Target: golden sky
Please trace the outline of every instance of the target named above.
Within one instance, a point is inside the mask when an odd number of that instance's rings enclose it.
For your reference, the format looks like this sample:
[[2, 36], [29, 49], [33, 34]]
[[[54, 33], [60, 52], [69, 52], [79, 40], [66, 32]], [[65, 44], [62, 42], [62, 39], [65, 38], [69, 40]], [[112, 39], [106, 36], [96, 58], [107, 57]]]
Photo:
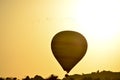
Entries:
[[99, 70], [101, 71], [103, 70], [120, 71], [120, 48], [119, 50], [120, 44], [120, 1], [118, 0], [0, 0], [0, 75], [4, 77], [9, 76], [24, 77], [27, 75], [31, 76], [31, 77], [37, 74], [43, 76], [43, 77], [47, 77], [51, 74], [55, 74], [61, 77], [63, 77], [65, 73], [59, 64], [54, 57], [51, 50], [51, 41], [54, 35], [59, 32], [65, 30], [70, 30], [77, 31], [84, 35], [86, 38], [88, 42], [88, 49], [86, 54], [82, 60], [71, 70], [70, 74], [75, 74], [88, 73]]

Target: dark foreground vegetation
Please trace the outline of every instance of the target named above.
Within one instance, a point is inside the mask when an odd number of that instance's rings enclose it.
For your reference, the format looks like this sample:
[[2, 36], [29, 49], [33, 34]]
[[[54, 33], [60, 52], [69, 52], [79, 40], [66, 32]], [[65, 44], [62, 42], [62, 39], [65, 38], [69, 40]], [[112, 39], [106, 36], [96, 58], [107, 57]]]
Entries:
[[[32, 78], [31, 78], [28, 76], [27, 75], [24, 79], [23, 77], [22, 80], [120, 80], [120, 72], [116, 72], [106, 71], [101, 71], [103, 72], [96, 71], [98, 72], [93, 72], [89, 74], [83, 74], [81, 75], [77, 74], [71, 75], [67, 75], [62, 79], [58, 79], [58, 76], [52, 75], [49, 77], [45, 79], [42, 77], [38, 75], [37, 75]], [[11, 78], [13, 77], [8, 77], [4, 78], [0, 77], [0, 80], [19, 80], [21, 79], [17, 79], [16, 77]]]

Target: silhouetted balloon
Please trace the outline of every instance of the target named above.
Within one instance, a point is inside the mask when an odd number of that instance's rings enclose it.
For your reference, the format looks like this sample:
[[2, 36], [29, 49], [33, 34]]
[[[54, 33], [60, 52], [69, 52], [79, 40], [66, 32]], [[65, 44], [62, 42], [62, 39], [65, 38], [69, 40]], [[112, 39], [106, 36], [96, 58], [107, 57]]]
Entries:
[[67, 71], [68, 74], [70, 70], [82, 59], [85, 54], [87, 50], [87, 42], [84, 36], [81, 34], [77, 32], [73, 31], [64, 31], [57, 33], [53, 38], [51, 43], [51, 47], [53, 54], [64, 70]]

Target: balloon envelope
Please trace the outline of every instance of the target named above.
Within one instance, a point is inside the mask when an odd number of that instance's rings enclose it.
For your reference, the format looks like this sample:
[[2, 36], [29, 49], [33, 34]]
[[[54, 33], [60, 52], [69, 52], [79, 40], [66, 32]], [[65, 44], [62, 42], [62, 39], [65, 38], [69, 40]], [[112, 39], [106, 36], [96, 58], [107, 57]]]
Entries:
[[77, 32], [73, 31], [64, 31], [57, 33], [53, 38], [51, 43], [51, 47], [53, 54], [59, 63], [65, 71], [67, 71], [68, 74], [70, 70], [82, 59], [86, 52], [87, 48], [87, 42], [84, 36], [81, 34]]

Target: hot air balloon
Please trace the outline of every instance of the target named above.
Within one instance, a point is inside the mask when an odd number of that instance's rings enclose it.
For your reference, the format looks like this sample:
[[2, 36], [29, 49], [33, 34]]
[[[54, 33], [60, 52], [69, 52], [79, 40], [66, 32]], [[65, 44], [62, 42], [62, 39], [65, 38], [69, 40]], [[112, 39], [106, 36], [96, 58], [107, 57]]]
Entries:
[[73, 31], [62, 31], [58, 33], [53, 37], [51, 44], [51, 48], [54, 56], [62, 67], [64, 71], [65, 70], [68, 74], [72, 68], [82, 59], [85, 54], [87, 50], [87, 42], [84, 36], [81, 34], [77, 32]]

